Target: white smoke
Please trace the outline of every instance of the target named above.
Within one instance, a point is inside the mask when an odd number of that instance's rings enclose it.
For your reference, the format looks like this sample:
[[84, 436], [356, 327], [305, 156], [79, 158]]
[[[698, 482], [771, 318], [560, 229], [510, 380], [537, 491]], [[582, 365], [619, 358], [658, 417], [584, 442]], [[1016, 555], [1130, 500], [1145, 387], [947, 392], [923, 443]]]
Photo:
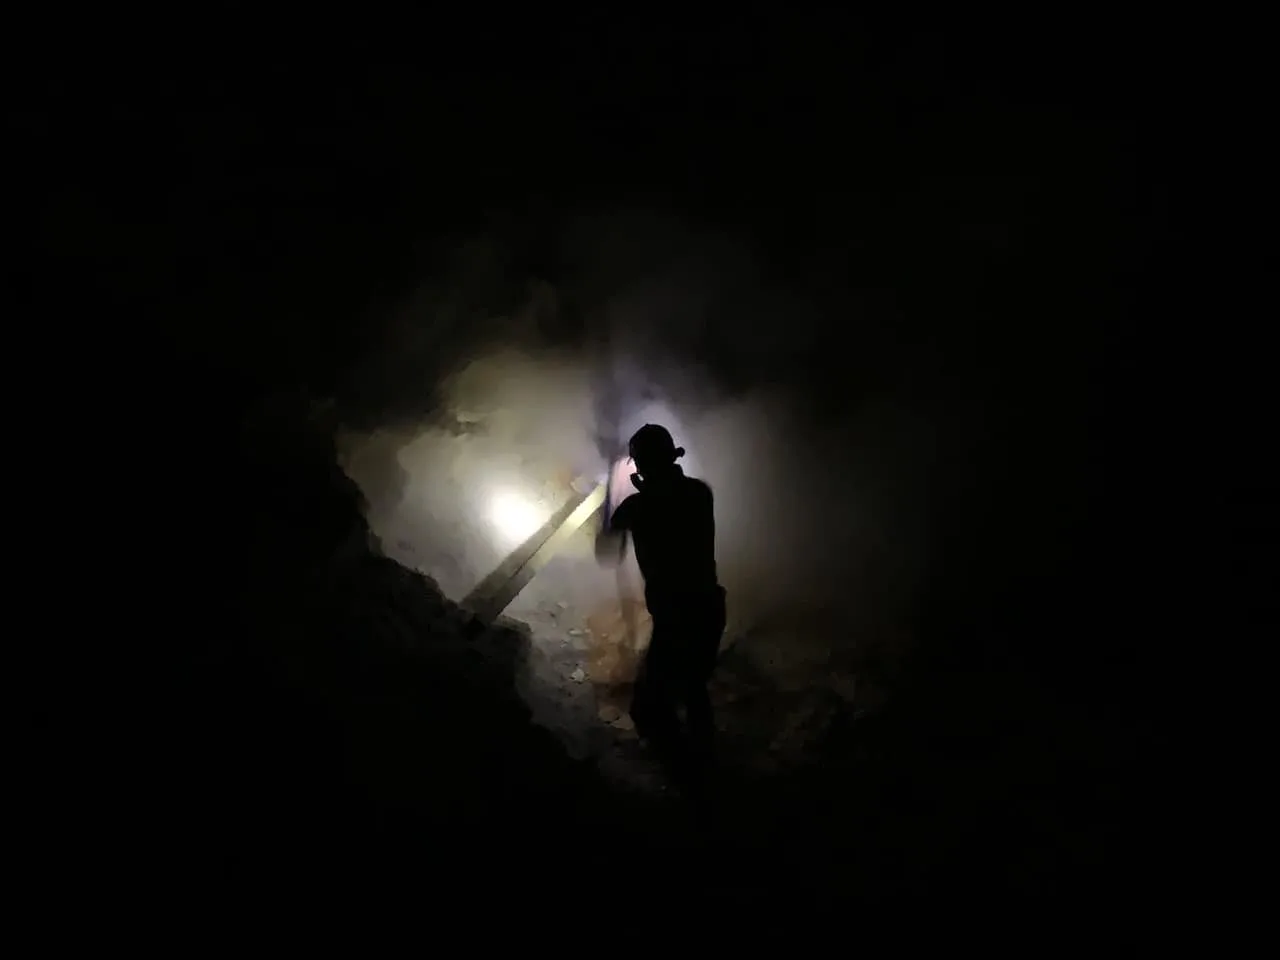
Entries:
[[[890, 621], [907, 606], [923, 560], [924, 490], [934, 440], [927, 417], [909, 410], [911, 380], [924, 375], [919, 358], [875, 351], [874, 320], [853, 303], [816, 305], [817, 299], [765, 276], [753, 249], [729, 235], [652, 212], [582, 217], [557, 237], [567, 269], [552, 297], [541, 287], [539, 306], [517, 309], [506, 319], [458, 314], [459, 294], [437, 296], [435, 302], [451, 304], [449, 349], [457, 358], [446, 376], [433, 379], [441, 406], [397, 444], [357, 434], [347, 438], [348, 464], [366, 492], [379, 489], [378, 470], [401, 476], [399, 494], [371, 494], [375, 529], [386, 543], [429, 541], [455, 558], [449, 582], [461, 585], [485, 575], [497, 554], [439, 532], [443, 517], [463, 503], [474, 482], [455, 467], [465, 461], [529, 477], [532, 485], [558, 471], [574, 474], [598, 472], [606, 466], [601, 434], [616, 452], [644, 422], [661, 422], [687, 450], [685, 469], [711, 483], [716, 495], [719, 569], [740, 614], [748, 618], [827, 609], [852, 622]], [[545, 342], [529, 312], [545, 314], [549, 304], [574, 303], [585, 321], [585, 335], [577, 345]], [[439, 323], [427, 298], [409, 329]], [[383, 468], [372, 465], [366, 452], [381, 442]], [[471, 436], [449, 436], [450, 426], [474, 430]], [[866, 370], [878, 371], [875, 385], [859, 381]], [[423, 391], [423, 384], [406, 380], [403, 391]]]

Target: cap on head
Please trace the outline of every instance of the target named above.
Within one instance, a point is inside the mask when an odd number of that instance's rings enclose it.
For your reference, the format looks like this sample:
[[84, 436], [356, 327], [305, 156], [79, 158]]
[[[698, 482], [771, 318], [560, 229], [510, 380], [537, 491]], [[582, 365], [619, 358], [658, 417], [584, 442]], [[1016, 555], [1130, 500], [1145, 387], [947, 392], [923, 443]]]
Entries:
[[666, 428], [656, 424], [645, 424], [631, 438], [629, 444], [629, 452], [632, 459], [640, 466], [652, 469], [671, 464], [685, 453], [683, 447], [676, 447], [670, 433]]

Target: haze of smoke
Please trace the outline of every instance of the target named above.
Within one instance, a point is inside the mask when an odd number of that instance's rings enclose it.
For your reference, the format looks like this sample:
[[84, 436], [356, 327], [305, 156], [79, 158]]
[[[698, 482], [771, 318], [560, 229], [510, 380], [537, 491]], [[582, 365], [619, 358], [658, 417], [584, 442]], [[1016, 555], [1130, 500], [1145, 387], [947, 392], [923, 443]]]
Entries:
[[[889, 376], [873, 385], [856, 383], [859, 370], [896, 365], [903, 377], [919, 376], [924, 362], [883, 353], [831, 368], [821, 358], [872, 342], [858, 327], [874, 328], [874, 318], [857, 316], [855, 304], [827, 303], [825, 311], [795, 292], [770, 289], [750, 246], [727, 235], [650, 213], [585, 221], [571, 237], [578, 247], [571, 259], [586, 275], [581, 288], [599, 293], [586, 310], [601, 346], [603, 381], [620, 415], [616, 433], [618, 442], [648, 419], [663, 420], [689, 452], [684, 464], [711, 483], [717, 495], [719, 557], [724, 578], [763, 607], [837, 607], [857, 619], [896, 616], [909, 600], [922, 564], [926, 507], [921, 499], [933, 439], [924, 417], [903, 408], [902, 385]], [[837, 341], [831, 339], [833, 313], [844, 310], [848, 330]], [[843, 376], [845, 381], [826, 385], [814, 380]], [[814, 404], [823, 393], [831, 399], [822, 409]]]
[[[538, 286], [500, 320], [487, 315], [476, 287], [498, 282], [501, 266], [512, 261], [495, 237], [473, 245], [453, 276], [426, 287], [402, 310], [394, 341], [375, 359], [390, 423], [413, 410], [421, 423], [390, 444], [384, 470], [404, 470], [392, 463], [430, 420], [481, 424], [513, 459], [556, 460], [579, 473], [602, 469], [608, 452], [622, 450], [629, 433], [648, 420], [663, 421], [687, 449], [686, 468], [711, 482], [718, 500], [720, 562], [726, 584], [761, 610], [829, 608], [856, 620], [880, 621], [896, 616], [908, 602], [921, 565], [926, 508], [921, 498], [932, 440], [924, 418], [905, 409], [901, 381], [921, 370], [888, 351], [839, 363], [838, 351], [871, 343], [859, 330], [875, 318], [857, 316], [855, 304], [805, 302], [800, 291], [770, 289], [748, 244], [721, 232], [650, 212], [581, 217], [555, 238], [566, 273], [550, 297]], [[572, 341], [546, 334], [549, 312], [576, 309], [583, 326]], [[390, 505], [396, 480], [379, 480], [361, 476], [375, 512]], [[848, 329], [838, 343], [821, 341], [835, 311], [845, 310]], [[447, 465], [421, 460], [411, 471], [443, 471]], [[879, 369], [875, 384], [858, 383], [859, 371]]]

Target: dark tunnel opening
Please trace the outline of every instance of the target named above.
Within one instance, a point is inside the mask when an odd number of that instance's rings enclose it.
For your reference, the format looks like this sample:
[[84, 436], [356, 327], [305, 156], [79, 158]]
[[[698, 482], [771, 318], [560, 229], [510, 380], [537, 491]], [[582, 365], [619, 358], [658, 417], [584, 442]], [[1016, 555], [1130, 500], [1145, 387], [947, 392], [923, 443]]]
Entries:
[[[76, 264], [79, 299], [126, 315], [148, 358], [113, 418], [132, 425], [118, 455], [138, 482], [127, 513], [161, 547], [138, 611], [140, 632], [166, 638], [129, 697], [129, 753], [114, 775], [171, 868], [243, 880], [412, 870], [421, 857], [468, 872], [480, 847], [492, 869], [595, 870], [595, 863], [694, 863], [679, 882], [740, 899], [790, 895], [816, 902], [908, 892], [1100, 890], [1138, 870], [1138, 811], [1155, 733], [1132, 699], [1133, 587], [1114, 549], [1125, 494], [1114, 446], [1128, 414], [1115, 383], [1116, 345], [1141, 307], [1158, 224], [1156, 194], [1119, 98], [1097, 100], [1046, 65], [978, 58], [970, 35], [834, 34], [813, 29], [621, 44], [636, 56], [554, 43], [526, 67], [404, 70], [357, 59], [344, 70], [245, 68], [49, 95], [80, 139], [110, 148], [50, 169], [39, 238], [50, 264]], [[497, 619], [476, 617], [462, 599], [586, 479], [601, 477], [633, 428], [658, 417], [668, 424], [717, 495], [718, 558], [730, 621], [714, 684], [727, 760], [713, 828], [695, 824], [647, 763], [606, 674], [626, 670], [613, 642], [640, 595], [573, 540]]]

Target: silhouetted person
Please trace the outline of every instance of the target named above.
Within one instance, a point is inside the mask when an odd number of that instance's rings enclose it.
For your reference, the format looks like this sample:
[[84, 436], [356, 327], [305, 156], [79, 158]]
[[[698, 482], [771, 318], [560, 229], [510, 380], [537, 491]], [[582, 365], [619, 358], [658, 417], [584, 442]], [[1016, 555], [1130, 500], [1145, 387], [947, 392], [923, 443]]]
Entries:
[[[637, 471], [629, 477], [637, 491], [614, 506], [606, 501], [604, 533], [632, 536], [637, 561], [645, 582], [645, 600], [654, 625], [651, 640], [635, 686], [631, 711], [638, 733], [653, 744], [670, 773], [686, 787], [701, 776], [710, 760], [715, 728], [707, 685], [714, 668], [726, 619], [725, 592], [718, 582], [714, 552], [715, 530], [712, 490], [706, 483], [687, 476], [676, 462], [686, 451], [676, 447], [670, 433], [660, 425], [646, 424], [631, 438], [628, 451]], [[683, 705], [686, 717], [682, 726], [677, 711]]]

